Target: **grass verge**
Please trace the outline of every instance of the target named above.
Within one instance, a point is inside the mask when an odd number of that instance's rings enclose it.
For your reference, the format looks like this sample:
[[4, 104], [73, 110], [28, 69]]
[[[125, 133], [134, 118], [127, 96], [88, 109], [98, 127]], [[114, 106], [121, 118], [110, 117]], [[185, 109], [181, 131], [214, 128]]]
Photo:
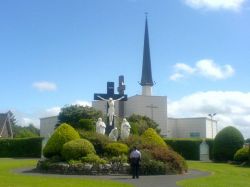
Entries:
[[184, 187], [250, 187], [250, 168], [245, 167], [241, 167], [234, 165], [227, 164], [221, 163], [207, 163], [201, 162], [189, 161], [188, 163], [189, 169], [194, 169], [203, 171], [207, 171], [213, 173], [209, 176], [195, 179], [189, 179], [177, 182], [177, 185]]
[[30, 159], [9, 159], [5, 158], [7, 159], [0, 159], [0, 186], [3, 187], [85, 187], [132, 187], [132, 185], [113, 181], [103, 180], [96, 180], [79, 178], [67, 177], [43, 176], [31, 176], [14, 173], [11, 170], [19, 168], [31, 167], [36, 165], [37, 161], [38, 160]]

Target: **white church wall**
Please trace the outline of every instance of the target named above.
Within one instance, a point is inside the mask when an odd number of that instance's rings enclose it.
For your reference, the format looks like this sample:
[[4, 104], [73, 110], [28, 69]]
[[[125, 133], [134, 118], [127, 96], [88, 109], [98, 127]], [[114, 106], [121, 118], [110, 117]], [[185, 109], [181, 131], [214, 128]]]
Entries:
[[212, 120], [207, 118], [206, 122], [206, 126], [207, 132], [206, 130], [207, 134], [207, 138], [215, 138], [215, 137], [217, 134], [217, 122], [216, 120]]
[[[130, 116], [133, 114], [144, 115], [152, 119], [157, 123], [158, 123], [161, 130], [161, 134], [164, 136], [167, 136], [167, 97], [163, 96], [150, 96], [138, 95], [134, 95], [136, 96], [129, 97], [127, 102], [125, 102], [125, 116]], [[151, 106], [157, 108], [151, 108]]]
[[167, 129], [167, 137], [172, 138], [178, 137], [177, 136], [177, 120], [174, 118], [168, 118]]
[[55, 126], [58, 122], [58, 116], [51, 116], [53, 117], [40, 118], [40, 136], [43, 137], [44, 137], [43, 144], [44, 145], [52, 134], [53, 134], [55, 127]]
[[176, 136], [172, 136], [174, 137], [179, 138], [206, 138], [207, 136], [206, 130], [207, 131], [206, 126], [207, 128], [206, 122], [206, 118], [173, 118], [168, 122], [170, 123], [169, 128], [170, 128], [174, 129], [172, 131], [174, 132], [175, 130], [174, 125], [176, 125]]

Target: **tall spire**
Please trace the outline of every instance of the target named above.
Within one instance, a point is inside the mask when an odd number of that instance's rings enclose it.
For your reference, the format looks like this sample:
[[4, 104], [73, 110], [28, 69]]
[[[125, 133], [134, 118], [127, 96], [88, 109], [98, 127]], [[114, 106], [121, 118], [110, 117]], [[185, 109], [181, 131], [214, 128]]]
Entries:
[[150, 52], [149, 38], [148, 29], [147, 12], [146, 14], [145, 28], [144, 41], [143, 59], [142, 74], [141, 78], [141, 82], [140, 84], [143, 88], [142, 94], [145, 95], [151, 95], [152, 86], [154, 85], [152, 77], [151, 63]]

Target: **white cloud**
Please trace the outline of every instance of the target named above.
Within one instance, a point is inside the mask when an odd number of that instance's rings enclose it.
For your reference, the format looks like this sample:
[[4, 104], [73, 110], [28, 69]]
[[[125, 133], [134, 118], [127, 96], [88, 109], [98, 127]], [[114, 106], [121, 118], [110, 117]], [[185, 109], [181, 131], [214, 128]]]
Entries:
[[40, 81], [42, 82], [34, 82], [32, 86], [38, 90], [41, 91], [53, 91], [57, 90], [57, 85], [55, 83], [44, 81]]
[[230, 77], [234, 74], [234, 70], [232, 66], [227, 64], [222, 66], [218, 65], [219, 64], [214, 63], [214, 61], [210, 59], [203, 59], [195, 63], [197, 64], [193, 67], [183, 63], [178, 63], [174, 65], [174, 67], [175, 71], [174, 71], [173, 75], [170, 76], [170, 80], [175, 80], [173, 81], [186, 77], [184, 76], [193, 75], [197, 75], [205, 77], [213, 80], [226, 79]]
[[218, 120], [218, 123], [221, 128], [228, 125], [232, 125], [236, 127], [243, 133], [246, 138], [250, 136], [250, 92], [245, 93], [243, 92], [238, 92], [234, 91], [230, 92], [222, 91], [211, 91], [207, 92], [198, 92], [184, 97], [179, 100], [171, 101], [168, 106], [169, 117], [202, 117], [206, 116], [210, 113], [217, 113], [214, 119]]
[[176, 70], [177, 71], [181, 71], [191, 74], [195, 72], [195, 69], [186, 64], [182, 63], [176, 63], [178, 64], [174, 64], [176, 65], [174, 66]]
[[232, 76], [234, 73], [234, 69], [229, 65], [220, 66], [214, 63], [213, 60], [209, 59], [203, 59], [205, 60], [201, 60], [196, 63], [196, 68], [199, 73], [204, 76], [209, 78], [216, 79], [225, 79]]
[[87, 101], [80, 100], [76, 100], [76, 101], [72, 103], [75, 105], [88, 106], [92, 106], [91, 102]]
[[180, 73], [174, 73], [174, 74], [170, 76], [170, 80], [171, 80], [175, 81], [184, 77], [184, 75]]
[[243, 5], [246, 0], [185, 0], [185, 3], [189, 6], [196, 9], [205, 9], [218, 10], [223, 9], [228, 10], [237, 11], [241, 9]]

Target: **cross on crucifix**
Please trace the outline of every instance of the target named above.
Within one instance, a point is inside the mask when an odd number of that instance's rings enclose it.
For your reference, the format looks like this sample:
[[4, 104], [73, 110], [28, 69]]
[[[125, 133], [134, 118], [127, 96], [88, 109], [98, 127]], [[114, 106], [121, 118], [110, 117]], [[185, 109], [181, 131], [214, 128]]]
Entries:
[[95, 93], [94, 96], [94, 100], [103, 100], [99, 98], [101, 97], [105, 99], [113, 98], [111, 99], [116, 100], [122, 97], [124, 98], [120, 100], [122, 101], [126, 101], [127, 99], [127, 95], [121, 94], [115, 94], [114, 91], [114, 82], [107, 82], [107, 92], [106, 94], [100, 93]]
[[127, 95], [121, 94], [115, 94], [114, 91], [114, 82], [107, 82], [107, 93], [105, 94], [98, 93], [94, 94], [94, 100], [102, 100], [107, 101], [107, 113], [108, 119], [107, 123], [109, 124], [107, 127], [106, 131], [107, 135], [114, 127], [114, 124], [115, 108], [114, 102], [117, 101], [126, 101], [127, 99]]
[[153, 114], [154, 111], [153, 110], [160, 107], [154, 106], [152, 103], [151, 105], [145, 107], [152, 109], [151, 110], [151, 118], [153, 121], [154, 117], [154, 112]]

